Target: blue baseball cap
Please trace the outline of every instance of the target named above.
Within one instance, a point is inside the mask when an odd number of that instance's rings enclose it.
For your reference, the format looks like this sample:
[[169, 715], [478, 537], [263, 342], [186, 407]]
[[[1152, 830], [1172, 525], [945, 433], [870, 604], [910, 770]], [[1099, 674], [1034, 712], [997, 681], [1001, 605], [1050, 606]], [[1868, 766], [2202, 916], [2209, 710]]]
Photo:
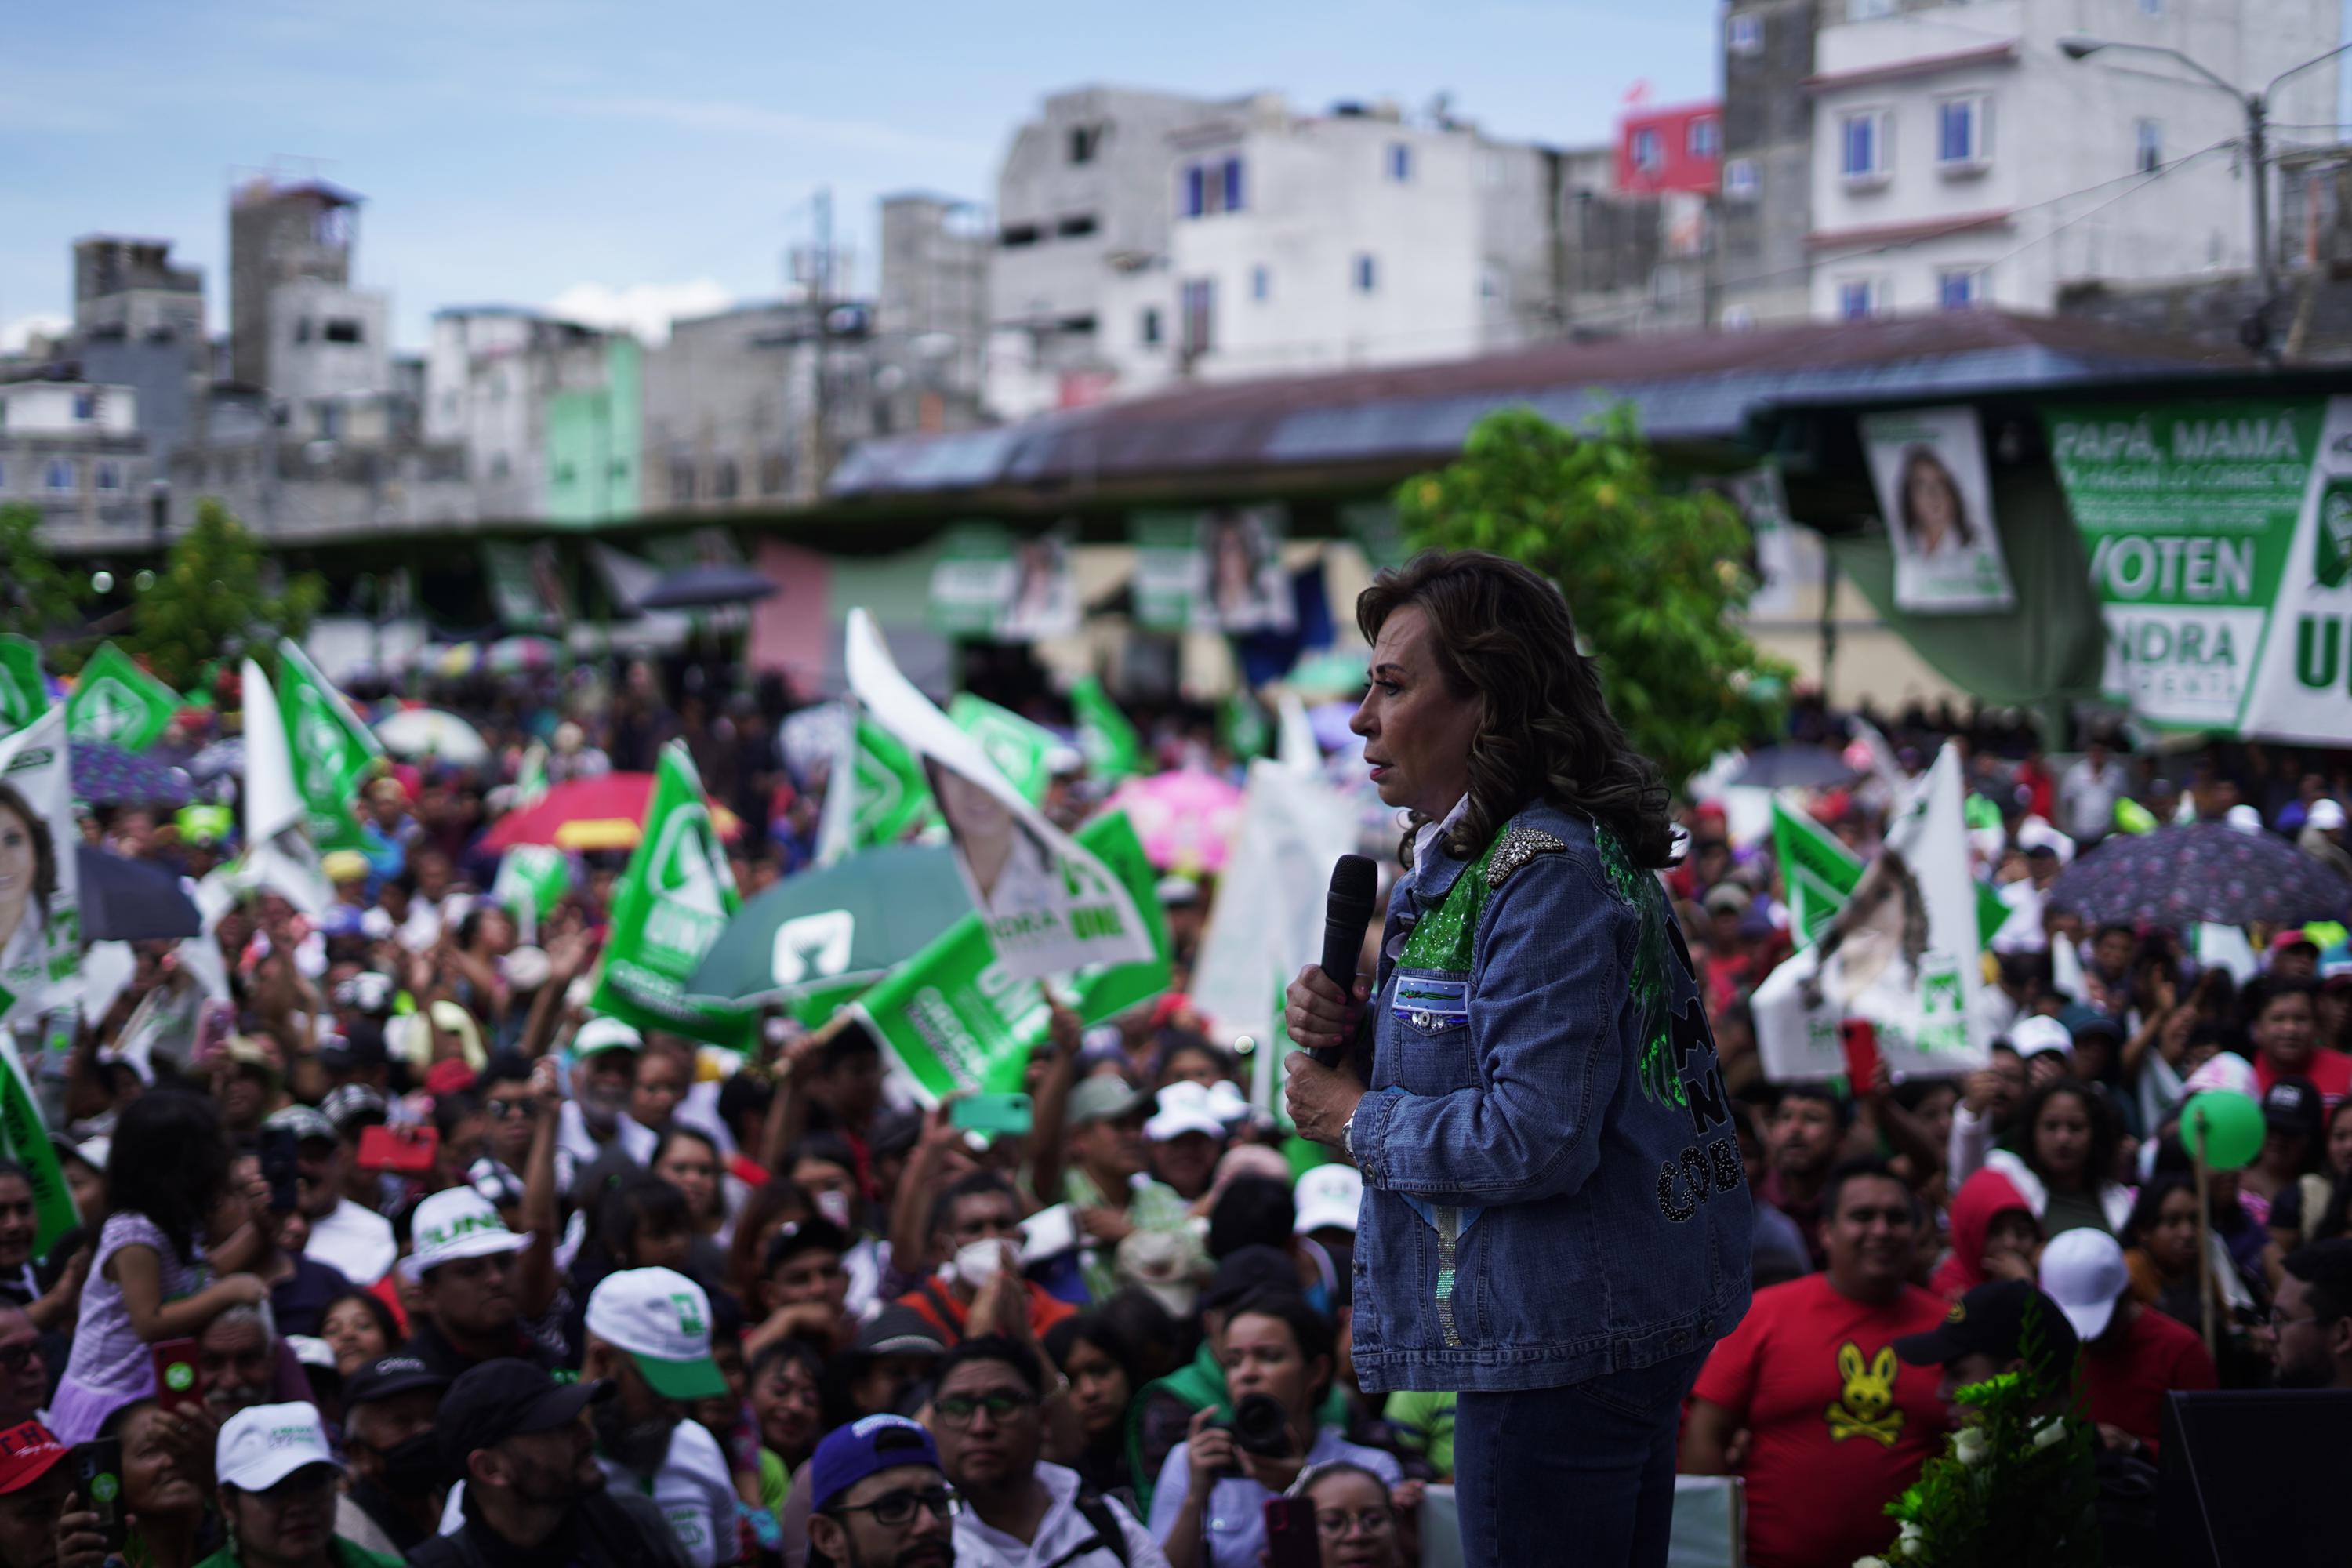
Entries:
[[910, 1419], [892, 1415], [873, 1415], [831, 1432], [820, 1442], [812, 1459], [812, 1506], [819, 1512], [835, 1504], [849, 1489], [870, 1476], [899, 1466], [918, 1464], [942, 1469], [935, 1441], [925, 1428]]

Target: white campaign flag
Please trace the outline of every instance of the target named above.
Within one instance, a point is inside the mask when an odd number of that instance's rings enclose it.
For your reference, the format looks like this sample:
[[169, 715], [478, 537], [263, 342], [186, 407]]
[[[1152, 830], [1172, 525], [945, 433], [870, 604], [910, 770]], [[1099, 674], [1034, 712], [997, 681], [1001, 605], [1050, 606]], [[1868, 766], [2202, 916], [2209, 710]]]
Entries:
[[1228, 1039], [1242, 1033], [1270, 1043], [1279, 996], [1297, 971], [1320, 958], [1327, 893], [1334, 861], [1356, 848], [1356, 815], [1343, 796], [1322, 779], [1261, 758], [1249, 766], [1239, 828], [1193, 969], [1190, 995]]
[[1896, 805], [1884, 843], [1844, 906], [1814, 942], [1777, 967], [1757, 989], [1752, 1003], [1761, 1059], [1768, 1078], [1777, 1081], [1828, 1079], [1845, 1070], [1839, 1027], [1844, 1019], [1866, 1019], [1875, 1026], [1879, 1053], [1893, 1070], [1918, 1075], [1953, 1075], [1984, 1066], [1988, 1043], [1974, 1024], [1981, 980], [1976, 890], [1969, 873], [1959, 754], [1948, 745], [1926, 775], [1911, 784]]
[[868, 614], [853, 608], [848, 620], [845, 662], [850, 689], [868, 717], [921, 758], [939, 809], [950, 828], [957, 862], [1006, 973], [1019, 979], [1044, 979], [1099, 964], [1145, 962], [1155, 956], [1150, 934], [1129, 892], [1101, 861], [1052, 825], [992, 763], [981, 740], [962, 730], [903, 676]]
[[331, 892], [320, 868], [318, 854], [308, 836], [306, 803], [296, 781], [291, 747], [274, 689], [257, 663], [248, 657], [241, 666], [246, 749], [241, 821], [246, 845], [239, 878], [243, 887], [278, 891], [303, 912], [316, 917], [331, 903]]
[[51, 1008], [73, 1005], [79, 994], [80, 946], [77, 846], [80, 839], [73, 810], [67, 716], [64, 708], [53, 705], [0, 742], [0, 1020], [26, 1020]]

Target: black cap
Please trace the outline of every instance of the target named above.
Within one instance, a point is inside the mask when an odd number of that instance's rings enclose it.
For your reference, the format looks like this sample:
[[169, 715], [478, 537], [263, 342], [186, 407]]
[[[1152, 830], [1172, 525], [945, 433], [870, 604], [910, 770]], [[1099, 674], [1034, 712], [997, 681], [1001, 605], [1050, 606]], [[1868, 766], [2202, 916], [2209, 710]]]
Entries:
[[2262, 1097], [2262, 1105], [2267, 1125], [2279, 1131], [2300, 1133], [2315, 1138], [2321, 1134], [2325, 1125], [2322, 1096], [2312, 1079], [2300, 1077], [2287, 1077], [2275, 1079]]
[[787, 1258], [805, 1250], [829, 1250], [842, 1254], [850, 1248], [850, 1237], [841, 1227], [820, 1216], [813, 1216], [804, 1220], [782, 1226], [769, 1242], [762, 1262], [762, 1274], [771, 1273]]
[[383, 1025], [373, 1017], [362, 1016], [352, 1020], [351, 1026], [320, 1048], [321, 1063], [335, 1070], [369, 1070], [387, 1065], [388, 1054]]
[[607, 1381], [558, 1384], [546, 1371], [517, 1358], [500, 1358], [478, 1364], [466, 1372], [451, 1385], [436, 1420], [443, 1454], [452, 1470], [462, 1475], [472, 1452], [495, 1446], [513, 1436], [551, 1431], [571, 1423], [587, 1406], [614, 1396], [617, 1387]]
[[2039, 1330], [2043, 1346], [2040, 1371], [2053, 1384], [2063, 1383], [2071, 1372], [2080, 1342], [2061, 1306], [2028, 1281], [2012, 1279], [1987, 1283], [1969, 1290], [1951, 1307], [1943, 1322], [1931, 1331], [1895, 1338], [1892, 1346], [1902, 1362], [1916, 1365], [1942, 1365], [1971, 1353], [1984, 1353], [2001, 1365], [2020, 1357], [2028, 1301], [2039, 1301]]
[[1202, 1294], [1198, 1305], [1202, 1310], [1223, 1310], [1260, 1289], [1300, 1290], [1297, 1267], [1288, 1256], [1276, 1247], [1262, 1245], [1239, 1247], [1219, 1262], [1207, 1289]]
[[345, 1405], [366, 1404], [418, 1390], [442, 1391], [450, 1387], [450, 1379], [414, 1354], [394, 1353], [371, 1361], [352, 1374], [345, 1387]]
[[909, 1306], [895, 1303], [887, 1307], [859, 1331], [853, 1353], [861, 1358], [892, 1355], [944, 1355], [947, 1348], [940, 1331], [919, 1311]]

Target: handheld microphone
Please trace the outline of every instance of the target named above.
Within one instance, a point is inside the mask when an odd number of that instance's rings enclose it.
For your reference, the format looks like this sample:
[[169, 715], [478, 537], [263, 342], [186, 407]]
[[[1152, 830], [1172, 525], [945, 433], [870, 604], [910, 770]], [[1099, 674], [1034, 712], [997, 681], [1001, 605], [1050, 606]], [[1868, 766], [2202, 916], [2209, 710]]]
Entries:
[[[1364, 936], [1375, 911], [1378, 874], [1376, 864], [1367, 857], [1349, 853], [1339, 858], [1335, 864], [1327, 898], [1326, 926], [1320, 969], [1351, 998]], [[1324, 1050], [1313, 1053], [1318, 1060], [1335, 1068], [1345, 1054], [1345, 1047], [1338, 1051]]]

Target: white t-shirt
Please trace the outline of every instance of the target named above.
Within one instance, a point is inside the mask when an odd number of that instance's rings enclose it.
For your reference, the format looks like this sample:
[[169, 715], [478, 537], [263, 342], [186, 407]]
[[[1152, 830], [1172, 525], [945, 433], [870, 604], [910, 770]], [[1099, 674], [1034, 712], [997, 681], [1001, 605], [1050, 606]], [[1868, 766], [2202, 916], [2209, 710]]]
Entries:
[[[672, 1526], [688, 1561], [698, 1568], [738, 1561], [737, 1499], [723, 1453], [709, 1432], [693, 1420], [679, 1421], [661, 1468], [649, 1479], [599, 1456], [609, 1488], [632, 1489], [650, 1498]], [[463, 1501], [465, 1484], [461, 1479], [449, 1492], [438, 1529], [442, 1535], [453, 1534], [464, 1527]]]
[[312, 1222], [304, 1253], [340, 1270], [355, 1285], [366, 1289], [384, 1278], [397, 1259], [398, 1248], [391, 1221], [345, 1197], [329, 1215]]
[[[576, 1101], [567, 1099], [560, 1106], [557, 1136], [557, 1173], [559, 1188], [569, 1194], [578, 1172], [591, 1165], [612, 1147], [594, 1139]], [[626, 1157], [641, 1167], [649, 1163], [660, 1142], [657, 1134], [624, 1114], [617, 1119], [616, 1136]]]
[[[986, 1525], [970, 1507], [953, 1521], [953, 1543], [958, 1568], [1113, 1568], [1123, 1557], [1103, 1544], [1080, 1553], [1077, 1549], [1101, 1537], [1075, 1504], [1080, 1489], [1080, 1478], [1068, 1468], [1040, 1461], [1034, 1473], [1052, 1496], [1031, 1542], [1025, 1544]], [[1150, 1534], [1118, 1500], [1103, 1500], [1125, 1541], [1124, 1561], [1132, 1568], [1166, 1568], [1167, 1557]]]

